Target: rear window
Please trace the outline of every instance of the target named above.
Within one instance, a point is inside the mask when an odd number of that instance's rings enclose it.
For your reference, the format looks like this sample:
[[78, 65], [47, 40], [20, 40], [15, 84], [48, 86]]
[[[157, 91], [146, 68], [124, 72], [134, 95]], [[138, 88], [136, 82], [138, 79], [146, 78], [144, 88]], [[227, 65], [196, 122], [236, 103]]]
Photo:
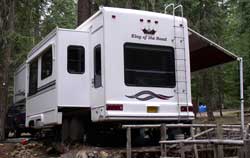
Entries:
[[171, 47], [151, 45], [140, 44], [130, 43], [125, 43], [124, 46], [124, 62], [125, 84], [128, 86], [154, 87], [163, 87], [174, 88], [176, 84], [175, 73], [175, 66], [174, 49]]
[[72, 46], [68, 46], [67, 55], [67, 69], [69, 73], [74, 74], [83, 74], [85, 70], [85, 51], [84, 47], [81, 46], [71, 45]]

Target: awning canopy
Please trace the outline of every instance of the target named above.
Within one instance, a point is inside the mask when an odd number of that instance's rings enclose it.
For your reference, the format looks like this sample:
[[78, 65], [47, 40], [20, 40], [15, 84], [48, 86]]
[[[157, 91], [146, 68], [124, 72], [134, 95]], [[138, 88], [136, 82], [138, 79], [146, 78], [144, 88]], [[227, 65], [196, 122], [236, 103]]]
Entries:
[[189, 40], [190, 54], [190, 58], [191, 72], [197, 71], [203, 69], [218, 65], [237, 60], [239, 59], [239, 57], [210, 40], [200, 34], [189, 28]]

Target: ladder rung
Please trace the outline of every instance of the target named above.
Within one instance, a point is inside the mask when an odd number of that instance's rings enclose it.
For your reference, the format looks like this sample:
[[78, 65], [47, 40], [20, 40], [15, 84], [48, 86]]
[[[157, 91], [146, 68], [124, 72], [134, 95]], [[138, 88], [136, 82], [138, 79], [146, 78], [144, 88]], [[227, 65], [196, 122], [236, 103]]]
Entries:
[[173, 38], [179, 38], [184, 39], [184, 37], [180, 36], [176, 36]]
[[182, 71], [186, 72], [186, 70], [176, 70], [174, 71], [179, 71], [184, 72]]
[[[175, 53], [181, 54], [185, 54], [185, 52], [177, 52]], [[185, 50], [180, 48], [178, 48], [180, 49], [176, 48], [179, 50]]]
[[187, 60], [184, 58], [177, 58], [174, 60]]
[[188, 94], [185, 92], [176, 92], [176, 94]]
[[178, 25], [174, 25], [174, 27], [180, 28], [184, 28], [184, 26], [183, 25], [179, 26]]

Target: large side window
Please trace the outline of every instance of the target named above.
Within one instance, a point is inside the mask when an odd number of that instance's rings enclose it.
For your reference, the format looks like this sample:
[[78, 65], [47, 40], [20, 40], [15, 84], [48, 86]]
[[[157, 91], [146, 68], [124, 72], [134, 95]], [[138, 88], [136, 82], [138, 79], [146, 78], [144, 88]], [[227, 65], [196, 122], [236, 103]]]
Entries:
[[171, 47], [162, 46], [150, 45], [131, 43], [126, 43], [124, 46], [124, 68], [125, 84], [128, 86], [154, 87], [163, 87], [174, 88], [176, 84], [175, 73], [175, 64], [174, 49]]
[[67, 59], [67, 69], [69, 73], [74, 74], [83, 74], [85, 70], [85, 51], [84, 47], [80, 46], [76, 46], [70, 45], [72, 46], [68, 46]]
[[28, 95], [30, 96], [36, 93], [37, 91], [38, 75], [38, 60], [36, 59], [32, 61], [29, 65], [29, 91]]
[[51, 76], [52, 72], [53, 59], [52, 58], [52, 46], [51, 46], [45, 50], [42, 54], [41, 63], [41, 78], [42, 80], [50, 76]]
[[94, 48], [94, 87], [97, 88], [102, 86], [101, 70], [101, 46], [100, 44], [98, 45]]

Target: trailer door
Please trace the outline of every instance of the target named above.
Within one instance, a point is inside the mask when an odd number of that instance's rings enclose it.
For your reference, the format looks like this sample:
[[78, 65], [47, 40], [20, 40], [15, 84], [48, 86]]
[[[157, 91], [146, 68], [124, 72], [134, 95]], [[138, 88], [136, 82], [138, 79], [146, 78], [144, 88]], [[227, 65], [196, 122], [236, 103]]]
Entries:
[[[98, 28], [98, 30], [92, 30], [91, 37], [90, 59], [91, 71], [90, 69], [91, 75], [91, 82], [92, 80], [91, 87], [91, 105], [92, 115], [92, 120], [96, 120], [93, 117], [96, 117], [92, 114], [96, 113], [95, 109], [99, 109], [104, 106], [104, 62], [103, 39], [103, 28], [101, 27], [102, 28]], [[92, 111], [94, 110], [95, 112]]]

